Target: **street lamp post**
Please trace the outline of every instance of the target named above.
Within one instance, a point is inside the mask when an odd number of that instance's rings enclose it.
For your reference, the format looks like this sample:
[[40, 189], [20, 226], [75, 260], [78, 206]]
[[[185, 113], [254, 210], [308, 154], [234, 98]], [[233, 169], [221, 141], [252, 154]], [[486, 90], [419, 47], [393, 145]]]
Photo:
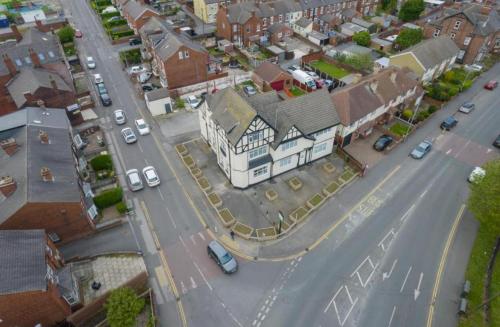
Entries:
[[278, 211], [279, 222], [278, 231], [278, 235], [281, 234], [282, 226], [283, 220], [284, 222], [284, 217], [282, 212], [280, 211]]

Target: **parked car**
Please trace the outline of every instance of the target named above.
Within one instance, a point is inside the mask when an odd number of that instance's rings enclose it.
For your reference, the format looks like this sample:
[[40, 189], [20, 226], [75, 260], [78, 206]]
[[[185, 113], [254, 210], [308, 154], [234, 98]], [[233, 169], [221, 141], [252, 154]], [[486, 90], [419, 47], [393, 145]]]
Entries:
[[158, 175], [154, 167], [152, 166], [146, 166], [142, 171], [145, 180], [148, 185], [148, 186], [152, 187], [156, 186], [160, 184], [160, 180]]
[[318, 80], [320, 79], [319, 75], [315, 72], [311, 71], [307, 71], [307, 74], [313, 78], [313, 79], [317, 81]]
[[500, 134], [499, 134], [492, 144], [494, 146], [498, 148], [500, 148]]
[[139, 45], [142, 44], [142, 40], [139, 38], [133, 38], [129, 40], [129, 45], [131, 46], [135, 45]]
[[237, 272], [238, 265], [235, 259], [220, 243], [213, 239], [207, 246], [207, 252], [210, 258], [211, 258], [219, 265], [223, 272], [228, 274]]
[[150, 133], [150, 129], [148, 125], [144, 120], [145, 119], [139, 119], [135, 120], [135, 125], [140, 135], [146, 135]]
[[328, 79], [325, 79], [324, 82], [325, 86], [329, 88], [329, 87], [333, 86], [333, 81]]
[[251, 96], [256, 94], [257, 93], [256, 89], [252, 86], [248, 85], [245, 85], [243, 88], [244, 93], [248, 96]]
[[105, 83], [100, 83], [96, 84], [96, 85], [99, 95], [105, 94], [109, 93], [108, 92], [104, 84]]
[[140, 65], [135, 65], [137, 66], [132, 66], [129, 70], [129, 74], [132, 75], [132, 74], [136, 74], [147, 71], [144, 67]]
[[103, 83], [103, 79], [100, 74], [94, 74], [93, 77], [94, 75], [94, 80], [95, 84]]
[[86, 64], [89, 69], [94, 69], [96, 68], [96, 64], [94, 59], [92, 59], [94, 58], [90, 56], [86, 58]]
[[232, 60], [231, 62], [230, 60], [228, 67], [231, 69], [235, 69], [240, 68], [240, 63], [236, 60]]
[[467, 102], [463, 104], [459, 109], [460, 112], [468, 114], [469, 113], [473, 110], [475, 109], [475, 104], [470, 102]]
[[457, 125], [458, 121], [455, 117], [451, 116], [449, 116], [440, 124], [440, 128], [448, 131], [450, 130]]
[[145, 83], [141, 85], [143, 91], [149, 92], [150, 91], [154, 90], [154, 87], [152, 83]]
[[422, 141], [415, 149], [414, 148], [410, 154], [411, 157], [415, 159], [421, 159], [430, 151], [432, 147], [432, 143], [429, 141]]
[[317, 79], [319, 80], [315, 80], [316, 85], [317, 89], [319, 89], [323, 88], [324, 85], [325, 87], [325, 83], [323, 79]]
[[102, 93], [104, 94], [100, 94], [100, 98], [103, 105], [104, 106], [110, 106], [112, 105], [112, 101], [110, 97], [107, 93]]
[[78, 29], [75, 29], [74, 36], [77, 38], [82, 38], [83, 36], [82, 32]]
[[465, 69], [471, 71], [481, 72], [483, 70], [483, 66], [478, 64], [475, 64], [471, 65], [465, 65]]
[[109, 6], [107, 7], [101, 11], [102, 14], [113, 13], [118, 12], [117, 8], [113, 6]]
[[151, 78], [152, 74], [151, 72], [145, 71], [143, 72], [141, 72], [138, 76], [138, 80], [140, 83], [144, 83], [148, 81]]
[[293, 71], [300, 69], [301, 68], [297, 65], [291, 65], [293, 66], [289, 66], [287, 69], [287, 72], [291, 74], [292, 74]]
[[385, 150], [393, 141], [393, 139], [391, 136], [387, 135], [383, 134], [385, 135], [380, 136], [374, 144], [373, 147], [375, 150], [380, 152]]
[[130, 127], [126, 127], [121, 130], [121, 133], [124, 139], [127, 144], [135, 143], [137, 140], [137, 138], [134, 132], [133, 131]]
[[484, 178], [484, 177], [486, 173], [484, 169], [480, 167], [475, 167], [470, 174], [468, 178], [468, 181], [471, 183], [476, 183], [480, 182], [481, 179]]
[[139, 171], [136, 169], [131, 169], [127, 171], [126, 172], [126, 176], [127, 184], [130, 190], [133, 191], [137, 191], [143, 189], [143, 184], [139, 174]]
[[489, 82], [485, 84], [484, 88], [488, 90], [493, 90], [498, 86], [498, 82], [496, 80], [493, 80], [489, 81]]
[[200, 99], [193, 95], [189, 95], [191, 96], [188, 96], [187, 101], [191, 107], [191, 108], [195, 109], [199, 107], [201, 105], [202, 101], [202, 99]]
[[116, 21], [119, 21], [125, 18], [121, 17], [122, 16], [114, 16], [108, 19], [107, 20], [108, 23]]
[[120, 109], [114, 111], [114, 119], [117, 125], [122, 125], [126, 123], [126, 116], [124, 111]]

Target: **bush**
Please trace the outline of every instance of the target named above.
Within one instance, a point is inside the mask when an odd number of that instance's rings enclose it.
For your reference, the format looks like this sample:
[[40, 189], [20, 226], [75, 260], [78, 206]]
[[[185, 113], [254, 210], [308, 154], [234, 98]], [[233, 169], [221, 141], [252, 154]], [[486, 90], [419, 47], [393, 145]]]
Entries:
[[122, 201], [123, 195], [123, 191], [121, 187], [116, 188], [105, 191], [99, 195], [94, 197], [94, 202], [97, 208], [101, 210], [105, 208], [107, 208], [118, 203]]
[[352, 40], [361, 46], [365, 46], [365, 47], [370, 45], [371, 40], [369, 32], [365, 31], [355, 33], [352, 37]]
[[176, 99], [175, 103], [175, 107], [179, 109], [181, 109], [185, 108], [185, 104], [184, 100], [179, 97], [179, 98]]
[[113, 40], [120, 39], [120, 38], [134, 35], [134, 31], [132, 30], [126, 30], [124, 31], [112, 32], [112, 38]]
[[91, 166], [94, 171], [105, 170], [111, 170], [113, 169], [113, 165], [111, 155], [106, 154], [104, 155], [100, 155], [94, 158], [89, 162]]
[[137, 64], [141, 63], [142, 59], [140, 49], [134, 49], [127, 51], [123, 51], [119, 53], [120, 58], [125, 65]]
[[425, 9], [425, 5], [423, 0], [409, 0], [405, 2], [404, 2], [399, 12], [399, 19], [400, 19], [406, 22], [408, 21], [412, 21], [418, 19], [420, 15], [424, 10]]
[[117, 211], [121, 214], [125, 214], [128, 210], [126, 204], [122, 201], [118, 203], [117, 202], [116, 207]]
[[96, 0], [94, 1], [96, 5], [96, 6], [101, 7], [105, 6], [109, 6], [112, 5], [112, 1], [110, 0]]
[[396, 39], [394, 43], [398, 44], [400, 49], [404, 49], [409, 47], [418, 43], [422, 40], [423, 36], [423, 32], [422, 29], [404, 28], [400, 33]]
[[430, 114], [429, 113], [428, 111], [422, 110], [423, 111], [419, 111], [416, 118], [417, 121], [420, 122], [428, 118]]
[[403, 110], [402, 115], [401, 115], [403, 119], [407, 120], [408, 121], [412, 118], [413, 114], [413, 111], [412, 110], [408, 108], [408, 109]]
[[123, 18], [119, 20], [110, 21], [110, 22], [106, 21], [102, 24], [107, 28], [111, 28], [112, 27], [126, 25], [127, 23], [127, 21]]
[[111, 17], [120, 16], [120, 13], [118, 12], [114, 12], [110, 13], [100, 13], [100, 16], [102, 20], [105, 20], [111, 18]]
[[432, 105], [430, 106], [429, 107], [427, 111], [430, 113], [428, 114], [431, 114], [437, 111], [438, 109], [436, 106]]
[[63, 44], [71, 42], [73, 42], [74, 38], [75, 30], [70, 26], [69, 25], [62, 28], [58, 31], [58, 36], [61, 43]]
[[106, 310], [106, 319], [110, 327], [134, 327], [136, 324], [136, 319], [145, 306], [145, 299], [138, 297], [133, 289], [126, 287], [113, 290], [107, 300], [104, 306]]

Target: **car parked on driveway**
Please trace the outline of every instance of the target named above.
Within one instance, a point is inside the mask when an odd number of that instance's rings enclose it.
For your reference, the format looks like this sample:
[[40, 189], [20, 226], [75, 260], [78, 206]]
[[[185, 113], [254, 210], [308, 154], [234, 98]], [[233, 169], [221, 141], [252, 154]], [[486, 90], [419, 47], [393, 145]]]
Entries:
[[137, 138], [135, 134], [131, 128], [130, 127], [126, 127], [121, 130], [121, 133], [126, 143], [129, 144], [135, 143], [137, 140]]
[[87, 57], [86, 58], [86, 64], [89, 69], [94, 69], [96, 68], [96, 64], [94, 59], [92, 58], [94, 57], [89, 56]]
[[147, 71], [144, 71], [139, 74], [137, 78], [140, 83], [144, 83], [148, 81], [151, 77], [152, 75], [152, 73]]
[[149, 187], [152, 187], [156, 186], [160, 184], [160, 180], [158, 175], [154, 167], [152, 166], [146, 166], [142, 171], [144, 178]]
[[127, 184], [130, 190], [133, 191], [137, 191], [143, 189], [143, 184], [139, 174], [139, 171], [136, 169], [131, 169], [127, 171], [126, 172], [126, 176]]
[[287, 69], [287, 72], [291, 74], [292, 74], [293, 71], [300, 69], [300, 66], [296, 65], [291, 65], [293, 66], [289, 66]]
[[493, 80], [489, 81], [489, 82], [485, 84], [484, 88], [488, 90], [493, 90], [498, 86], [498, 82], [496, 80]]
[[307, 74], [313, 78], [313, 79], [317, 81], [318, 80], [320, 79], [319, 75], [316, 72], [312, 71], [307, 71]]
[[393, 138], [389, 135], [385, 135], [385, 134], [381, 136], [380, 136], [373, 145], [373, 147], [375, 150], [380, 152], [385, 150], [393, 141]]
[[499, 134], [492, 144], [494, 146], [498, 148], [500, 148], [500, 134]]
[[243, 88], [244, 93], [248, 96], [251, 96], [256, 94], [257, 93], [256, 89], [252, 86], [248, 85], [245, 85]]
[[145, 83], [141, 85], [143, 91], [148, 92], [153, 91], [155, 87], [154, 86], [152, 83]]
[[139, 38], [133, 38], [129, 40], [129, 45], [131, 46], [138, 45], [142, 44], [142, 40]]
[[470, 102], [467, 102], [463, 104], [459, 109], [460, 112], [468, 114], [469, 113], [473, 110], [475, 109], [475, 104]]
[[191, 108], [195, 109], [199, 107], [201, 105], [202, 101], [202, 99], [195, 97], [197, 96], [191, 95], [189, 97], [188, 95], [187, 101], [191, 107]]
[[105, 106], [110, 106], [112, 105], [112, 101], [110, 97], [107, 93], [102, 93], [104, 94], [100, 94], [100, 99], [104, 107]]
[[96, 84], [103, 83], [103, 79], [100, 74], [95, 74], [93, 75], [94, 79], [94, 83]]
[[416, 148], [412, 150], [412, 151], [410, 154], [411, 157], [415, 159], [421, 159], [430, 151], [432, 147], [432, 143], [429, 141], [423, 141], [419, 144], [418, 144]]
[[145, 119], [139, 119], [135, 120], [135, 125], [140, 135], [146, 135], [150, 133], [150, 129], [148, 125], [144, 120]]
[[115, 121], [117, 125], [122, 125], [126, 123], [126, 116], [124, 111], [120, 109], [116, 110], [115, 110], [113, 114], [114, 118]]
[[458, 121], [455, 117], [451, 116], [449, 116], [440, 124], [440, 128], [448, 131], [450, 130], [457, 125]]
[[207, 246], [207, 252], [210, 258], [211, 258], [219, 265], [223, 272], [228, 274], [237, 272], [238, 265], [235, 259], [220, 243], [213, 239]]
[[132, 74], [136, 74], [147, 71], [144, 67], [140, 65], [135, 65], [137, 66], [132, 66], [129, 70], [129, 74], [132, 75]]

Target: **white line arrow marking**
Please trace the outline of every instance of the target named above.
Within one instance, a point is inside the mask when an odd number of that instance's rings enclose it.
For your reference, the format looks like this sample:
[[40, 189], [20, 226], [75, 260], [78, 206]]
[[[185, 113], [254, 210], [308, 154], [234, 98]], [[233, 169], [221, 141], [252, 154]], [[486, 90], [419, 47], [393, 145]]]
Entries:
[[414, 297], [415, 301], [416, 301], [421, 292], [420, 290], [421, 284], [423, 277], [424, 274], [421, 272], [419, 279], [419, 281], [417, 287], [414, 292]]
[[383, 273], [383, 280], [390, 278], [395, 267], [395, 264], [396, 266], [398, 260], [396, 259], [395, 259], [389, 272], [388, 273], [386, 272]]

